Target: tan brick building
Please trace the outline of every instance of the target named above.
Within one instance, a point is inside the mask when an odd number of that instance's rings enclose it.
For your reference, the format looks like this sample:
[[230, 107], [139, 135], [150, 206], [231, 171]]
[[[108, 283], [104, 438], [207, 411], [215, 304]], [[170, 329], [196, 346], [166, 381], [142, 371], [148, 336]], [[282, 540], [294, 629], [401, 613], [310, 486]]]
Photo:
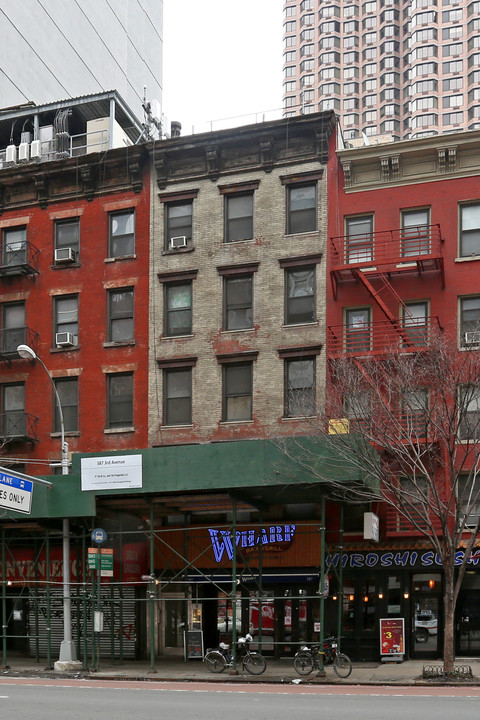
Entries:
[[152, 269], [149, 424], [151, 446], [267, 437], [305, 432], [305, 418], [321, 398], [324, 384], [325, 292], [325, 261], [327, 209], [327, 160], [334, 147], [335, 114], [329, 112], [194, 136], [174, 138], [151, 147], [155, 177], [152, 183], [151, 265]]

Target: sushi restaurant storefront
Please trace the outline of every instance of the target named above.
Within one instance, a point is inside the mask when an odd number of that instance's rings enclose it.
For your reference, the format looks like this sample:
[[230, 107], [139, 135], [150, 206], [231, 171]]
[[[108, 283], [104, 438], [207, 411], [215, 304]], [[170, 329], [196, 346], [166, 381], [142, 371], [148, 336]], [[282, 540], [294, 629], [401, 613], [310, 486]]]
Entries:
[[[437, 555], [429, 548], [369, 549], [350, 551], [346, 546], [344, 554], [332, 553], [326, 557], [328, 575], [330, 579], [330, 591], [325, 610], [326, 624], [335, 622], [340, 601], [339, 578], [343, 587], [342, 618], [342, 648], [354, 660], [378, 660], [381, 654], [380, 620], [403, 619], [405, 657], [434, 659], [442, 656], [443, 640], [443, 571]], [[472, 555], [457, 603], [455, 627], [456, 637], [456, 654], [464, 656], [480, 656], [480, 575], [478, 566], [480, 556]], [[461, 562], [463, 551], [459, 549], [456, 561]]]

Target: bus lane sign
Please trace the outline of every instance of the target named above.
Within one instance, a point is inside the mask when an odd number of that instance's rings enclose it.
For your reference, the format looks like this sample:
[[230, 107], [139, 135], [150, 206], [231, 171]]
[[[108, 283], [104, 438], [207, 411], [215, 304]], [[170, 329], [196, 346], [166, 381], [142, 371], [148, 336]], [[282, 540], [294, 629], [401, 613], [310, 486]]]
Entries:
[[11, 510], [22, 513], [29, 514], [31, 511], [31, 507], [33, 492], [33, 482], [28, 480], [19, 478], [2, 472], [0, 472], [0, 508]]

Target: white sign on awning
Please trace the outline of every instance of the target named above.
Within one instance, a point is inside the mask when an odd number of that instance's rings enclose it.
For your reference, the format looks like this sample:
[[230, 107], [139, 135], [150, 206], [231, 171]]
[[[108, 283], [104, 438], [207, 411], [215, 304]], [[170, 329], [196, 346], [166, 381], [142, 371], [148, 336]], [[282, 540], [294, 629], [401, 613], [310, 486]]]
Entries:
[[26, 514], [30, 514], [33, 492], [33, 482], [29, 480], [23, 479], [15, 476], [0, 472], [0, 507], [6, 509], [12, 510]]
[[81, 458], [81, 487], [82, 491], [134, 488], [142, 488], [142, 455], [113, 455], [111, 456]]

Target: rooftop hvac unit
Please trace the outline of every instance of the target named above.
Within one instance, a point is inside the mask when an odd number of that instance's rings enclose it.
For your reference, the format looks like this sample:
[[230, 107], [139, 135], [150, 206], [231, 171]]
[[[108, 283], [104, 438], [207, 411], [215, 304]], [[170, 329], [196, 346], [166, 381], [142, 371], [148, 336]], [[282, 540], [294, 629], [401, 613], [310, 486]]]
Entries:
[[56, 333], [55, 340], [57, 346], [62, 347], [74, 346], [77, 345], [77, 337], [73, 333], [67, 332], [60, 332]]
[[17, 159], [17, 149], [15, 145], [9, 145], [6, 149], [6, 157], [5, 159], [7, 163], [16, 163]]
[[55, 263], [67, 263], [76, 261], [76, 252], [73, 248], [68, 247], [62, 248], [55, 249]]
[[19, 145], [18, 152], [18, 161], [21, 162], [28, 162], [30, 159], [30, 144], [27, 142], [23, 142]]
[[30, 147], [30, 156], [32, 160], [40, 159], [41, 157], [41, 144], [40, 140], [36, 139], [38, 140], [33, 140]]
[[170, 239], [170, 246], [172, 249], [176, 249], [180, 248], [187, 247], [187, 237], [185, 236], [175, 236]]
[[465, 343], [468, 344], [479, 344], [480, 342], [480, 331], [470, 331], [465, 333]]

